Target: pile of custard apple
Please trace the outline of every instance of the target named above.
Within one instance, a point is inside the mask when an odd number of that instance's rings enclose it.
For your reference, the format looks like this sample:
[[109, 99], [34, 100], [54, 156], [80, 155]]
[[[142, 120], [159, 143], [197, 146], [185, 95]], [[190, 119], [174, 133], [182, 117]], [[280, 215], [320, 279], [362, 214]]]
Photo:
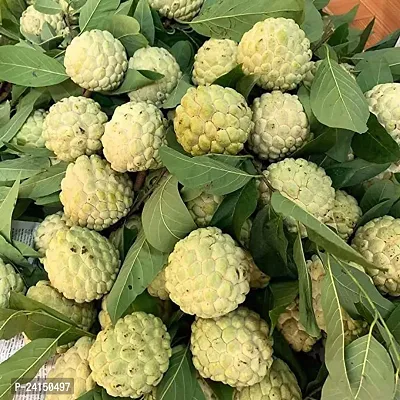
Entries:
[[400, 400], [400, 94], [400, 28], [376, 44], [373, 19], [362, 31], [352, 26], [358, 7], [342, 15], [329, 15], [326, 0], [18, 0], [0, 2], [0, 340], [22, 335], [25, 345], [0, 365], [0, 398], [12, 399], [14, 383], [32, 380], [46, 362], [52, 365], [47, 381], [73, 379], [74, 385], [68, 395], [55, 391], [44, 393], [49, 400], [89, 400], [123, 398], [150, 400]]

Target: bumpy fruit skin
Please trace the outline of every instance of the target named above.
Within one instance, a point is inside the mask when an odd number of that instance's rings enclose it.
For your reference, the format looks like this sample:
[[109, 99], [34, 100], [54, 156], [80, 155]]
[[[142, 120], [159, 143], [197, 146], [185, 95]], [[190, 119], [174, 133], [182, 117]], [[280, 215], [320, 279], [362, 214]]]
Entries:
[[54, 30], [57, 36], [65, 36], [68, 34], [69, 30], [63, 18], [63, 13], [53, 14], [45, 14], [40, 12], [35, 9], [33, 5], [30, 5], [22, 14], [20, 21], [20, 26], [21, 32], [40, 38], [45, 23], [49, 24]]
[[209, 378], [240, 389], [244, 387], [253, 385], [261, 381], [266, 375], [272, 363], [273, 342], [269, 335], [269, 326], [258, 314], [244, 307], [239, 308], [219, 318], [209, 319], [196, 318], [192, 325], [191, 348], [193, 359], [193, 364], [203, 378]]
[[[308, 87], [312, 87], [311, 86], [313, 82], [317, 71], [323, 60], [320, 60], [316, 62], [312, 61], [312, 66], [310, 70], [308, 71], [303, 80], [303, 84]], [[355, 67], [347, 63], [340, 63], [339, 65], [344, 71], [348, 72], [353, 79], [356, 79], [356, 77], [353, 73]]]
[[245, 300], [245, 296], [249, 291], [250, 266], [253, 261], [235, 242], [228, 234], [223, 234], [220, 229], [213, 227], [201, 228], [191, 232], [188, 236], [177, 243], [173, 251], [169, 256], [165, 273], [167, 290], [170, 294], [170, 299], [179, 306], [185, 313], [205, 318], [215, 318], [226, 314], [235, 309]]
[[102, 230], [112, 225], [125, 216], [126, 216], [132, 204], [134, 195], [132, 188], [132, 182], [126, 174], [122, 174], [115, 172], [107, 162], [96, 155], [89, 156], [80, 156], [75, 162], [68, 165], [65, 177], [61, 183], [61, 187], [60, 200], [64, 207], [64, 211], [68, 225], [78, 225], [86, 227], [96, 230]]
[[129, 98], [133, 101], [146, 101], [152, 103], [158, 107], [160, 107], [173, 91], [177, 85], [182, 75], [179, 65], [173, 55], [163, 48], [157, 47], [146, 47], [137, 50], [129, 60], [129, 68], [137, 70], [148, 70], [160, 73], [165, 76], [151, 84], [135, 90], [128, 93]]
[[384, 126], [387, 131], [400, 146], [400, 83], [386, 83], [376, 85], [373, 89], [365, 93], [366, 98], [370, 108], [370, 112], [376, 115], [381, 125]]
[[316, 338], [308, 334], [303, 326], [300, 321], [300, 315], [298, 302], [297, 300], [290, 304], [286, 309], [278, 318], [277, 327], [286, 340], [293, 349], [294, 351], [301, 352], [299, 351], [307, 352], [311, 351], [312, 348], [319, 338], [320, 337]]
[[44, 259], [44, 267], [48, 274], [51, 285], [64, 295], [68, 299], [74, 300], [79, 303], [88, 302], [99, 299], [105, 294], [109, 292], [116, 278], [120, 263], [118, 251], [114, 247], [109, 241], [98, 233], [85, 228], [75, 226], [67, 230], [60, 230], [51, 240]]
[[302, 393], [295, 376], [286, 363], [279, 359], [275, 359], [272, 364], [272, 365], [264, 379], [260, 382], [252, 386], [246, 387], [239, 391], [235, 391], [234, 400], [302, 400]]
[[151, 296], [160, 298], [162, 300], [168, 300], [169, 298], [169, 293], [167, 289], [166, 290], [166, 285], [165, 268], [163, 268], [156, 276], [147, 288], [148, 292]]
[[256, 98], [252, 106], [253, 116], [254, 128], [249, 137], [249, 148], [261, 159], [272, 161], [277, 161], [290, 155], [305, 144], [311, 137], [309, 122], [303, 107], [297, 96], [277, 91], [270, 93], [265, 93], [260, 98]]
[[358, 251], [370, 262], [379, 267], [387, 268], [387, 271], [381, 271], [377, 269], [367, 268], [366, 271], [372, 278], [376, 287], [383, 293], [393, 296], [400, 296], [400, 219], [396, 219], [390, 216], [384, 216], [370, 221], [366, 224], [358, 229], [352, 242], [352, 246]]
[[44, 220], [40, 223], [36, 229], [33, 234], [34, 243], [37, 250], [41, 257], [44, 257], [47, 250], [50, 242], [53, 237], [59, 230], [68, 229], [66, 222], [65, 215], [61, 212], [57, 212], [57, 213], [46, 216]]
[[[331, 179], [322, 168], [313, 163], [300, 158], [295, 160], [289, 158], [269, 166], [263, 173], [270, 183], [272, 187], [280, 192], [283, 196], [288, 198], [304, 209], [322, 222], [328, 213], [334, 207], [335, 193]], [[297, 232], [297, 222], [291, 217], [285, 219], [289, 231], [293, 232]], [[305, 227], [301, 225], [301, 233], [304, 238], [307, 235]]]
[[337, 190], [335, 196], [335, 200], [333, 208], [328, 213], [325, 220], [325, 224], [335, 229], [340, 237], [346, 240], [351, 236], [358, 221], [362, 215], [362, 211], [358, 204], [357, 200], [352, 196], [341, 190]]
[[89, 365], [88, 360], [89, 351], [93, 343], [93, 339], [86, 337], [82, 337], [64, 354], [58, 358], [53, 368], [50, 372], [47, 379], [50, 381], [54, 379], [64, 380], [68, 378], [73, 379], [74, 385], [73, 387], [74, 391], [70, 394], [61, 394], [53, 393], [45, 395], [47, 400], [63, 400], [61, 399], [72, 400], [77, 399], [78, 397], [94, 388], [95, 385]]
[[[258, 190], [258, 204], [261, 208], [266, 205], [270, 203], [271, 196], [271, 192], [267, 184], [264, 180], [265, 179], [257, 179], [256, 182], [257, 182]], [[265, 176], [267, 171], [263, 171], [263, 175]]]
[[108, 295], [106, 295], [102, 298], [101, 305], [101, 310], [99, 311], [98, 318], [101, 328], [102, 329], [104, 329], [109, 326], [112, 325], [112, 322], [109, 314], [107, 308], [107, 301]]
[[97, 384], [105, 388], [109, 395], [114, 396], [137, 398], [150, 392], [161, 380], [169, 365], [169, 359], [172, 353], [169, 335], [165, 326], [159, 318], [143, 312], [135, 312], [118, 320], [114, 327], [110, 326], [99, 333], [89, 353], [89, 362], [93, 377]]
[[198, 227], [205, 227], [209, 225], [215, 212], [223, 200], [222, 196], [215, 195], [204, 192], [202, 192], [199, 196], [187, 202], [186, 205], [191, 216]]
[[42, 303], [49, 307], [66, 316], [79, 326], [81, 328], [85, 330], [89, 330], [93, 324], [96, 317], [96, 312], [94, 303], [85, 303], [79, 304], [72, 300], [66, 298], [54, 288], [51, 286], [49, 281], [39, 281], [36, 285], [29, 288], [26, 295], [27, 297]]
[[138, 171], [161, 168], [162, 164], [159, 154], [159, 150], [163, 145], [167, 145], [166, 134], [167, 122], [162, 113], [155, 105], [141, 101], [139, 102], [129, 102], [116, 108], [112, 118], [106, 125], [104, 135], [102, 138], [105, 158], [110, 162], [112, 168], [117, 172]]
[[303, 79], [306, 74], [312, 66], [310, 62], [312, 55], [310, 48], [310, 42], [306, 37], [304, 32], [292, 19], [278, 18], [269, 18], [255, 24], [252, 29], [244, 34], [238, 46], [238, 63], [242, 65], [243, 72], [247, 75], [251, 75], [256, 74], [259, 78], [258, 83], [263, 89], [284, 91], [294, 89]]
[[195, 56], [195, 59], [193, 67], [192, 80], [197, 85], [210, 85], [221, 76], [229, 72], [237, 66], [237, 43], [229, 39], [209, 39], [201, 46]]
[[125, 49], [119, 40], [113, 37], [113, 35], [107, 31], [95, 29], [94, 30], [86, 31], [79, 36], [74, 38], [71, 43], [67, 48], [65, 54], [64, 63], [67, 75], [78, 85], [88, 90], [95, 91], [108, 91], [117, 88], [121, 83], [128, 66], [128, 62]]
[[204, 0], [149, 0], [150, 7], [157, 11], [162, 15], [170, 19], [174, 19], [184, 21], [191, 21], [198, 12], [199, 12]]
[[[250, 285], [251, 289], [258, 289], [263, 288], [267, 286], [271, 278], [258, 268], [254, 262], [251, 262], [251, 263], [250, 272]], [[247, 253], [251, 261], [253, 260], [252, 259], [250, 253]]]
[[24, 294], [26, 289], [23, 281], [21, 277], [14, 269], [11, 264], [6, 264], [0, 257], [0, 308], [7, 308], [9, 304], [9, 299], [11, 291]]
[[196, 88], [190, 88], [183, 97], [180, 104], [176, 109], [176, 114], [174, 120], [174, 126], [178, 142], [182, 145], [185, 151], [195, 156], [202, 155], [209, 153], [228, 154], [234, 155], [242, 150], [253, 126], [251, 119], [252, 113], [243, 96], [231, 88], [225, 88], [218, 85], [200, 86]]
[[45, 140], [42, 135], [43, 131], [43, 123], [45, 118], [48, 113], [44, 109], [39, 109], [32, 112], [26, 121], [18, 132], [11, 141], [11, 143], [16, 145], [29, 147], [36, 148], [41, 148], [45, 147]]
[[59, 101], [51, 107], [43, 125], [43, 136], [47, 148], [55, 153], [58, 159], [69, 162], [73, 161], [81, 155], [91, 155], [100, 152], [102, 148], [100, 140], [104, 133], [105, 124], [108, 119], [106, 114], [102, 112], [99, 104], [90, 98], [70, 96]]

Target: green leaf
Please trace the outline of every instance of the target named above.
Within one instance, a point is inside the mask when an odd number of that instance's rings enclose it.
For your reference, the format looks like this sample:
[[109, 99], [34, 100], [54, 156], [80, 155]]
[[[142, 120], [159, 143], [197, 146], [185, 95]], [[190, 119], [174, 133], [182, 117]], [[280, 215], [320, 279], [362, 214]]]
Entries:
[[398, 29], [393, 32], [377, 43], [373, 46], [367, 49], [367, 51], [378, 50], [388, 48], [394, 48], [400, 36], [400, 29]]
[[0, 375], [2, 378], [0, 384], [0, 397], [5, 400], [10, 400], [14, 397], [12, 391], [14, 383], [23, 380], [29, 380], [34, 378], [41, 367], [55, 354], [56, 350], [57, 341], [53, 339], [41, 338], [27, 344], [5, 361], [0, 364]]
[[193, 230], [196, 229], [196, 225], [180, 196], [178, 188], [178, 181], [173, 175], [169, 175], [165, 180], [161, 182], [144, 206], [142, 217], [142, 225], [148, 242], [159, 251], [168, 253], [172, 251], [175, 244]]
[[341, 133], [343, 130], [341, 129], [325, 127], [323, 132], [319, 135], [313, 139], [309, 141], [303, 146], [291, 155], [291, 157], [296, 158], [300, 157], [304, 158], [310, 155], [317, 154], [322, 154], [326, 152], [332, 148], [341, 138]]
[[185, 74], [190, 74], [191, 70], [193, 66], [194, 58], [194, 51], [191, 42], [185, 40], [181, 40], [183, 41], [179, 41], [172, 46], [170, 52], [174, 56], [180, 67], [181, 71]]
[[0, 220], [0, 233], [6, 240], [11, 241], [11, 230], [12, 216], [17, 200], [20, 183], [20, 179], [18, 177], [17, 179], [8, 193], [6, 197], [0, 206], [0, 216], [3, 216]]
[[383, 58], [376, 60], [364, 60], [358, 63], [357, 67], [360, 72], [357, 78], [357, 82], [364, 93], [371, 89], [378, 84], [389, 83], [393, 83], [393, 77], [388, 62]]
[[114, 14], [118, 7], [121, 0], [87, 0], [83, 6], [80, 11], [79, 22], [79, 27], [81, 32], [88, 31], [94, 29], [99, 29], [104, 23], [108, 21], [110, 14]]
[[[400, 75], [400, 50], [399, 46], [394, 48], [377, 50], [359, 53], [353, 56], [351, 59], [358, 63], [360, 60], [375, 61], [382, 59], [386, 60], [390, 67], [393, 75]], [[359, 68], [357, 63], [356, 68], [356, 72], [358, 72]]]
[[361, 133], [365, 132], [368, 129], [366, 123], [370, 114], [367, 101], [356, 83], [349, 73], [345, 71], [334, 61], [328, 57], [322, 62], [317, 70], [316, 75], [311, 88], [311, 104], [312, 110], [318, 120], [325, 125], [336, 128], [341, 128]]
[[39, 197], [35, 202], [36, 205], [56, 205], [54, 206], [60, 205], [60, 209], [61, 208], [61, 204], [59, 198], [59, 193], [54, 193], [52, 194], [47, 196]]
[[400, 304], [397, 304], [393, 311], [390, 314], [386, 321], [387, 326], [393, 335], [397, 342], [400, 342]]
[[349, 160], [349, 155], [352, 152], [351, 147], [351, 142], [354, 135], [354, 132], [349, 131], [345, 130], [341, 130], [336, 129], [337, 141], [335, 145], [326, 153], [329, 157], [336, 161], [341, 163], [345, 162]]
[[208, 384], [212, 390], [212, 391], [218, 400], [232, 400], [234, 395], [235, 390], [232, 386], [225, 385], [220, 382], [210, 380], [206, 382], [208, 383]]
[[314, 1], [314, 6], [319, 10], [323, 9], [324, 8], [329, 4], [330, 0], [314, 0], [313, 3]]
[[251, 2], [244, 2], [241, 0], [222, 0], [209, 5], [202, 9], [200, 14], [189, 23], [194, 30], [202, 35], [219, 39], [231, 39], [239, 42], [243, 34], [251, 29], [256, 22], [263, 20], [269, 17], [281, 17], [294, 19], [297, 22], [301, 22], [304, 4], [303, 0], [287, 0], [284, 4], [279, 0], [270, 0], [267, 2], [259, 0]]
[[235, 89], [238, 82], [241, 79], [245, 76], [242, 70], [242, 66], [241, 65], [237, 65], [237, 66], [227, 73], [223, 75], [216, 79], [213, 83], [224, 87], [230, 87]]
[[62, 12], [62, 8], [60, 4], [55, 1], [51, 0], [36, 0], [34, 4], [34, 8], [38, 11], [44, 14], [47, 14], [54, 15], [59, 13]]
[[48, 89], [52, 98], [54, 102], [57, 102], [64, 98], [72, 96], [78, 96], [82, 95], [83, 91], [83, 89], [77, 85], [71, 80], [69, 79], [57, 85], [50, 86]]
[[63, 65], [54, 59], [36, 50], [14, 46], [0, 46], [0, 79], [19, 85], [31, 87], [42, 87], [54, 85], [69, 79], [65, 72]]
[[248, 75], [239, 79], [236, 86], [236, 90], [247, 100], [252, 90], [260, 78], [256, 75]]
[[329, 17], [332, 22], [333, 22], [336, 29], [339, 27], [344, 24], [350, 24], [354, 19], [357, 13], [359, 6], [360, 5], [357, 5], [351, 9], [348, 13], [337, 15], [330, 15]]
[[0, 162], [0, 181], [5, 182], [11, 182], [16, 180], [20, 175], [20, 179], [25, 179], [35, 175], [46, 170], [50, 163], [48, 158], [36, 158], [29, 156], [20, 158]]
[[287, 282], [279, 282], [270, 284], [269, 287], [272, 293], [273, 297], [273, 306], [269, 313], [271, 321], [271, 331], [275, 327], [279, 317], [286, 309], [295, 300], [299, 293], [299, 288], [298, 281], [289, 281]]
[[179, 80], [176, 87], [174, 89], [163, 104], [161, 108], [170, 109], [175, 108], [176, 106], [180, 104], [182, 98], [186, 93], [189, 88], [194, 87], [188, 82], [190, 81], [190, 77], [186, 75], [183, 74], [181, 78]]
[[160, 252], [151, 246], [146, 240], [145, 234], [141, 230], [134, 244], [129, 251], [125, 259], [117, 278], [107, 299], [107, 309], [110, 315], [112, 322], [115, 323], [124, 313], [129, 306], [149, 285], [155, 277], [161, 270], [166, 263], [168, 255]]
[[9, 122], [10, 118], [11, 109], [10, 104], [11, 103], [7, 100], [0, 104], [0, 127], [2, 127]]
[[307, 38], [312, 42], [315, 42], [321, 39], [324, 30], [322, 18], [315, 5], [312, 0], [305, 0], [305, 10], [304, 8], [305, 15], [304, 20], [301, 26], [302, 30], [306, 33]]
[[150, 6], [148, 0], [139, 0], [134, 13], [134, 16], [140, 25], [142, 34], [146, 37], [150, 45], [154, 45], [155, 33], [155, 28], [151, 11]]
[[192, 188], [201, 188], [208, 192], [218, 195], [223, 195], [233, 192], [247, 184], [253, 177], [245, 172], [207, 156], [191, 157], [186, 156], [174, 150], [164, 146], [160, 150], [160, 156], [163, 163], [172, 174], [185, 186]]
[[128, 0], [124, 2], [118, 7], [118, 8], [115, 13], [117, 15], [130, 15], [131, 13], [132, 8], [136, 6], [136, 1], [134, 0]]
[[226, 196], [214, 214], [210, 223], [210, 226], [216, 226], [233, 236], [236, 240], [240, 241], [240, 235], [243, 224], [253, 213], [257, 206], [257, 200], [258, 192], [254, 178], [244, 186], [236, 191]]
[[366, 27], [363, 31], [361, 35], [360, 34], [360, 39], [358, 44], [356, 48], [353, 50], [353, 54], [358, 53], [363, 51], [368, 40], [372, 32], [375, 22], [375, 18], [373, 18]]
[[367, 189], [361, 200], [359, 204], [364, 214], [365, 213], [376, 205], [385, 200], [391, 200], [395, 201], [398, 200], [400, 194], [399, 190], [399, 186], [394, 184], [391, 180], [378, 180]]
[[385, 200], [374, 206], [365, 213], [362, 216], [357, 222], [356, 228], [357, 227], [362, 226], [373, 219], [387, 215], [388, 215], [394, 203], [394, 199], [387, 199], [389, 200]]

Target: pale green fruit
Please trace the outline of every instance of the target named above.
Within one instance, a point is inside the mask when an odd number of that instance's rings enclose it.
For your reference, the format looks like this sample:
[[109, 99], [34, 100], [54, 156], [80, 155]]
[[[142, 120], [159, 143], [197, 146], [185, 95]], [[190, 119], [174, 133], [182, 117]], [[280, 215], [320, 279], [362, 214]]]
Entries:
[[204, 192], [202, 192], [199, 196], [186, 202], [187, 207], [191, 216], [198, 227], [204, 227], [208, 226], [211, 221], [214, 214], [218, 207], [221, 203], [224, 197], [215, 195]]
[[104, 135], [101, 140], [104, 147], [104, 155], [115, 171], [122, 172], [130, 172], [161, 168], [162, 164], [159, 153], [160, 148], [167, 145], [166, 134], [167, 122], [162, 113], [155, 105], [141, 101], [139, 102], [129, 102], [120, 106], [115, 109], [112, 119], [106, 124]]
[[204, 0], [149, 0], [150, 7], [158, 12], [162, 15], [170, 19], [174, 19], [184, 21], [189, 21], [193, 19], [195, 15], [199, 12]]
[[48, 112], [42, 109], [39, 109], [32, 112], [26, 121], [10, 142], [15, 145], [36, 148], [45, 148], [45, 140], [42, 135], [43, 131], [43, 126], [44, 120]]
[[172, 353], [169, 335], [165, 326], [159, 318], [143, 312], [135, 312], [118, 320], [114, 326], [109, 326], [98, 334], [94, 343], [89, 352], [89, 364], [92, 371], [92, 375], [97, 384], [105, 388], [108, 394], [115, 397], [124, 397], [139, 398], [143, 395], [151, 392], [154, 387], [160, 382], [169, 365], [169, 359]]
[[26, 289], [23, 281], [19, 273], [17, 273], [11, 264], [6, 264], [0, 257], [0, 309], [4, 308], [8, 308], [9, 304], [9, 299], [11, 291], [24, 294]]
[[244, 387], [253, 385], [261, 381], [266, 375], [272, 363], [273, 343], [268, 324], [256, 313], [244, 307], [239, 308], [222, 317], [211, 319], [205, 319], [197, 317], [192, 325], [191, 348], [193, 359], [193, 364], [203, 378], [209, 378], [240, 389]]
[[78, 225], [96, 230], [102, 230], [112, 225], [122, 218], [127, 215], [132, 204], [134, 195], [132, 188], [132, 183], [128, 175], [115, 172], [107, 162], [96, 155], [89, 156], [80, 156], [75, 162], [68, 165], [65, 176], [61, 183], [61, 187], [60, 200], [64, 207], [64, 213], [67, 219], [68, 225]]
[[101, 310], [99, 311], [98, 318], [101, 328], [102, 329], [104, 329], [109, 326], [112, 325], [112, 322], [109, 314], [107, 310], [107, 301], [108, 295], [106, 295], [102, 298], [101, 305]]
[[211, 38], [204, 43], [199, 49], [195, 56], [195, 59], [193, 67], [192, 80], [197, 85], [211, 85], [215, 80], [229, 72], [237, 66], [237, 43], [229, 39], [215, 39]]
[[105, 125], [108, 119], [106, 114], [102, 112], [99, 104], [90, 98], [70, 96], [59, 101], [51, 107], [43, 125], [43, 136], [47, 148], [55, 153], [58, 159], [69, 162], [73, 161], [82, 155], [92, 155], [101, 151], [102, 145], [100, 140], [104, 133]]
[[205, 318], [214, 318], [226, 314], [235, 309], [245, 300], [245, 296], [249, 292], [250, 266], [253, 261], [245, 251], [239, 247], [233, 239], [227, 234], [223, 234], [220, 229], [213, 227], [195, 229], [182, 240], [178, 241], [168, 259], [168, 263], [165, 270], [166, 288], [170, 295], [170, 299], [180, 307], [185, 313]]
[[243, 36], [238, 47], [238, 63], [242, 65], [243, 72], [247, 75], [256, 75], [259, 77], [257, 84], [263, 88], [269, 90], [279, 90], [284, 91], [294, 89], [302, 81], [312, 65], [310, 62], [312, 55], [310, 48], [310, 42], [306, 37], [305, 33], [292, 19], [280, 18], [268, 18], [268, 19], [258, 22], [247, 32]]
[[93, 91], [107, 91], [115, 89], [121, 84], [128, 66], [128, 62], [125, 49], [119, 40], [115, 38], [110, 32], [96, 29], [83, 32], [80, 36], [75, 37], [65, 51], [64, 63], [67, 75], [77, 84], [85, 89]]
[[168, 300], [169, 298], [169, 293], [166, 287], [165, 266], [156, 276], [147, 288], [148, 292], [151, 296], [160, 298], [162, 300]]
[[79, 303], [88, 302], [98, 299], [110, 291], [118, 272], [120, 264], [118, 251], [115, 248], [107, 239], [96, 232], [88, 229], [75, 226], [67, 230], [58, 231], [49, 244], [44, 261], [44, 267], [48, 274], [51, 285], [64, 295], [68, 299], [74, 300]]
[[181, 104], [176, 109], [176, 114], [174, 120], [174, 127], [178, 141], [183, 147], [185, 151], [195, 156], [211, 153], [235, 155], [242, 150], [253, 126], [251, 119], [252, 113], [243, 96], [231, 88], [225, 88], [218, 85], [190, 87], [181, 100]]

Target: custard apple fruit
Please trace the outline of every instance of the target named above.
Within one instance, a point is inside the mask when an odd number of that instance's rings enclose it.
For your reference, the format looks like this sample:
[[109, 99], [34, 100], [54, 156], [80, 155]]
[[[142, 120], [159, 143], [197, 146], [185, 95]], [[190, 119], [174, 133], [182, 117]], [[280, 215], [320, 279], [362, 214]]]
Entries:
[[214, 214], [224, 198], [221, 196], [215, 195], [204, 192], [202, 192], [199, 196], [186, 202], [186, 205], [191, 216], [198, 227], [204, 227], [208, 226], [211, 221]]
[[[312, 66], [310, 70], [308, 71], [303, 80], [303, 84], [308, 87], [312, 87], [311, 86], [313, 82], [317, 71], [323, 60], [320, 60], [316, 62], [312, 61]], [[349, 73], [351, 77], [355, 80], [356, 76], [354, 75], [354, 71], [355, 67], [347, 63], [340, 63], [339, 66], [345, 71]]]
[[265, 377], [272, 363], [273, 343], [268, 324], [256, 313], [244, 307], [239, 308], [219, 318], [211, 319], [196, 318], [192, 325], [191, 348], [193, 359], [193, 364], [203, 378], [207, 378], [224, 383], [239, 389], [256, 384]]
[[[256, 180], [258, 191], [258, 203], [261, 208], [266, 205], [270, 204], [271, 195], [271, 191], [264, 179], [258, 179]], [[263, 171], [263, 175], [265, 175], [267, 171]]]
[[366, 260], [379, 267], [386, 268], [386, 271], [370, 268], [366, 268], [366, 272], [371, 276], [375, 285], [382, 293], [397, 297], [400, 296], [400, 219], [396, 219], [390, 216], [384, 216], [370, 221], [366, 224], [358, 229], [352, 242], [352, 246], [363, 255]]
[[156, 276], [150, 284], [147, 289], [148, 292], [151, 296], [160, 298], [162, 300], [168, 300], [169, 298], [169, 293], [166, 287], [165, 266]]
[[114, 326], [109, 326], [98, 334], [94, 343], [89, 352], [89, 362], [93, 377], [97, 384], [105, 388], [109, 395], [117, 397], [124, 397], [139, 398], [143, 395], [151, 392], [154, 387], [158, 384], [167, 370], [172, 353], [169, 335], [165, 326], [159, 318], [143, 312], [135, 312], [118, 320]]
[[386, 83], [376, 85], [373, 89], [365, 93], [366, 98], [369, 105], [370, 112], [376, 115], [377, 118], [381, 125], [384, 126], [387, 131], [400, 146], [400, 83]]
[[278, 18], [268, 18], [268, 19], [258, 22], [247, 32], [243, 36], [238, 47], [238, 63], [242, 65], [243, 72], [247, 75], [255, 75], [259, 78], [257, 84], [263, 88], [269, 90], [279, 90], [284, 91], [294, 89], [303, 79], [312, 66], [310, 62], [312, 55], [310, 48], [310, 42], [306, 37], [305, 33], [292, 19]]
[[129, 68], [137, 70], [147, 70], [156, 72], [164, 75], [162, 78], [150, 84], [135, 90], [128, 93], [129, 98], [133, 101], [143, 101], [152, 103], [158, 107], [161, 106], [173, 91], [177, 85], [182, 75], [179, 65], [173, 55], [164, 48], [156, 47], [146, 47], [137, 50], [129, 60]]
[[251, 289], [258, 289], [263, 288], [267, 286], [270, 280], [270, 277], [260, 270], [253, 261], [251, 256], [250, 253], [246, 252], [249, 258], [250, 264], [250, 285]]
[[106, 114], [102, 112], [99, 104], [90, 98], [70, 96], [59, 101], [51, 107], [43, 125], [43, 136], [47, 148], [55, 153], [58, 159], [69, 162], [73, 161], [82, 155], [92, 155], [101, 151], [102, 145], [100, 140], [104, 133], [105, 124], [108, 119]]
[[325, 219], [325, 224], [333, 228], [337, 232], [339, 236], [346, 240], [351, 236], [358, 221], [362, 215], [362, 211], [358, 204], [357, 200], [352, 196], [341, 190], [337, 190], [335, 196], [335, 200], [333, 208], [328, 213]]
[[20, 26], [21, 32], [26, 34], [35, 36], [40, 40], [45, 23], [49, 24], [50, 26], [55, 32], [57, 36], [65, 36], [70, 32], [65, 22], [63, 17], [63, 13], [51, 14], [45, 14], [40, 12], [35, 9], [33, 5], [30, 5], [22, 14], [20, 20]]
[[9, 303], [9, 299], [11, 291], [24, 294], [26, 290], [25, 286], [20, 274], [15, 271], [11, 264], [6, 264], [0, 257], [0, 308], [8, 308]]
[[141, 171], [151, 169], [159, 169], [162, 165], [158, 150], [163, 146], [167, 145], [166, 134], [167, 122], [162, 113], [155, 105], [141, 101], [139, 102], [129, 102], [120, 106], [115, 109], [112, 119], [106, 124], [105, 131], [102, 141], [104, 148], [104, 156], [110, 162], [111, 166], [115, 171], [122, 172], [126, 172]]
[[307, 352], [311, 351], [312, 348], [319, 338], [320, 337], [316, 338], [308, 334], [304, 327], [300, 321], [300, 314], [298, 300], [296, 300], [291, 304], [289, 305], [283, 313], [279, 316], [277, 324], [278, 329], [292, 348], [294, 351], [301, 352], [299, 351]]
[[121, 84], [128, 66], [128, 62], [125, 49], [119, 40], [115, 38], [110, 32], [96, 29], [84, 32], [79, 36], [75, 37], [65, 51], [64, 63], [67, 75], [77, 84], [83, 88], [92, 91], [109, 91], [115, 89]]
[[79, 303], [88, 302], [99, 299], [105, 294], [109, 292], [116, 278], [120, 264], [118, 252], [112, 244], [104, 237], [97, 232], [84, 228], [75, 226], [67, 230], [58, 231], [50, 242], [44, 260], [44, 267], [48, 274], [52, 286], [60, 292], [68, 299], [74, 300]]
[[46, 400], [59, 400], [63, 399], [68, 400], [74, 400], [95, 387], [95, 385], [89, 365], [88, 360], [89, 351], [93, 343], [93, 339], [86, 337], [82, 337], [64, 354], [58, 358], [53, 368], [49, 373], [47, 379], [50, 381], [54, 379], [64, 380], [67, 379], [73, 379], [73, 393], [69, 394], [58, 394], [55, 392], [46, 394]]
[[191, 21], [198, 12], [199, 12], [204, 0], [149, 0], [150, 7], [155, 10], [159, 12], [161, 15], [170, 19], [174, 19], [184, 21]]
[[235, 309], [245, 300], [245, 296], [249, 291], [250, 267], [253, 260], [235, 242], [228, 234], [223, 234], [220, 229], [213, 227], [196, 229], [175, 245], [173, 252], [169, 255], [168, 262], [165, 270], [166, 288], [170, 295], [170, 299], [179, 306], [185, 313], [205, 318], [215, 318], [226, 314]]
[[[331, 178], [326, 174], [324, 170], [313, 163], [302, 159], [296, 159], [287, 158], [287, 159], [271, 165], [263, 173], [266, 179], [270, 182], [271, 186], [275, 189], [312, 215], [317, 219], [323, 222], [329, 211], [333, 208], [335, 199], [335, 191], [332, 185]], [[297, 232], [297, 223], [291, 216], [285, 220], [290, 232]], [[303, 237], [308, 236], [305, 227], [301, 224], [301, 233]]]
[[107, 327], [113, 324], [112, 323], [112, 322], [109, 314], [107, 308], [107, 301], [108, 295], [106, 295], [102, 298], [101, 305], [101, 310], [99, 311], [98, 318], [100, 325], [103, 330]]
[[286, 363], [279, 359], [274, 359], [272, 365], [264, 379], [260, 382], [254, 385], [244, 388], [240, 391], [235, 390], [234, 400], [302, 400], [302, 395], [301, 390], [298, 384], [297, 379]]
[[112, 225], [125, 216], [126, 216], [133, 202], [133, 197], [132, 182], [126, 174], [122, 174], [115, 172], [107, 162], [96, 155], [89, 156], [80, 156], [75, 162], [68, 165], [65, 176], [61, 183], [61, 187], [60, 200], [64, 207], [64, 211], [68, 225], [78, 225], [97, 230], [102, 230]]
[[79, 304], [72, 300], [66, 298], [54, 288], [51, 286], [49, 281], [38, 281], [35, 286], [31, 286], [28, 290], [26, 296], [47, 306], [66, 316], [82, 329], [89, 330], [93, 324], [96, 318], [96, 312], [94, 303], [85, 303]]
[[229, 154], [234, 155], [242, 150], [253, 126], [251, 110], [248, 106], [244, 97], [233, 89], [222, 87], [218, 85], [200, 86], [196, 88], [190, 88], [183, 97], [180, 104], [176, 109], [176, 114], [174, 120], [174, 126], [178, 142], [182, 145], [185, 151], [195, 156], [203, 155], [208, 153]]
[[43, 125], [45, 117], [48, 113], [44, 109], [39, 109], [32, 112], [26, 121], [11, 141], [12, 144], [20, 146], [24, 146], [34, 148], [45, 148], [45, 140], [42, 135], [43, 131]]
[[211, 85], [215, 80], [229, 72], [237, 66], [237, 50], [238, 46], [237, 43], [229, 39], [213, 39], [211, 38], [204, 43], [199, 49], [195, 56], [195, 59], [193, 67], [192, 80], [197, 85]]
[[272, 161], [276, 161], [284, 158], [290, 155], [305, 144], [311, 138], [310, 127], [307, 116], [302, 105], [297, 96], [277, 91], [270, 93], [265, 93], [260, 98], [256, 98], [252, 106], [253, 116], [254, 128], [249, 137], [249, 148], [261, 159]]

